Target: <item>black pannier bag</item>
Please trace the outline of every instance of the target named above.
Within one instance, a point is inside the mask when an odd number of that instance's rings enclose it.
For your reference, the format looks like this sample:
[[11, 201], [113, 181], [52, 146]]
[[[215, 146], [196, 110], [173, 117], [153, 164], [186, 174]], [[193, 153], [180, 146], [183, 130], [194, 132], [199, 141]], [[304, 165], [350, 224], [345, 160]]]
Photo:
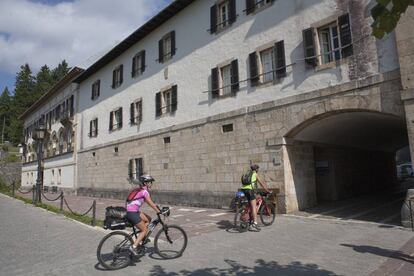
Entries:
[[128, 226], [130, 226], [126, 218], [127, 211], [124, 207], [116, 206], [115, 207], [111, 206], [106, 208], [105, 218], [104, 223], [104, 227], [105, 229], [116, 230], [120, 230], [124, 229]]

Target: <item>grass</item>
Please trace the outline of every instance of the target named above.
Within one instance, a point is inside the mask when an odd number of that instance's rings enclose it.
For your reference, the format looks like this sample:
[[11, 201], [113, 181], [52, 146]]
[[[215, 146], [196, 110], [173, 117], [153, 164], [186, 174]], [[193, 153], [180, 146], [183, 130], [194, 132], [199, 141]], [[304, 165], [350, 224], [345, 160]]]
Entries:
[[[79, 214], [73, 213], [69, 211], [64, 210], [61, 213], [60, 208], [59, 208], [55, 206], [43, 203], [41, 203], [36, 205], [36, 206], [57, 214], [62, 214], [67, 217], [83, 223], [89, 225], [91, 225], [92, 221], [92, 218], [86, 215], [82, 216]], [[13, 196], [12, 194], [11, 187], [6, 186], [0, 179], [0, 193], [2, 193], [11, 197]], [[16, 195], [13, 197], [24, 202], [28, 204], [32, 204], [32, 201], [33, 200]], [[96, 226], [104, 227], [103, 226], [103, 221], [101, 220], [96, 219]]]

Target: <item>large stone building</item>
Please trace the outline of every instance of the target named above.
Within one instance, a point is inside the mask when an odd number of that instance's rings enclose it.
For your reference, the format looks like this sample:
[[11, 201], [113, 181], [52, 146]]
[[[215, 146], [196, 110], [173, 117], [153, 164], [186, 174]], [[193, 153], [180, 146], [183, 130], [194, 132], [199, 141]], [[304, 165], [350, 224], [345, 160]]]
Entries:
[[[414, 115], [412, 103], [412, 72], [413, 35], [409, 30], [410, 22], [401, 24], [395, 32], [378, 41], [371, 34], [370, 8], [376, 1], [360, 0], [304, 0], [292, 1], [178, 0], [173, 2], [73, 80], [78, 86], [76, 145], [76, 179], [73, 190], [82, 195], [123, 196], [131, 187], [129, 180], [144, 172], [151, 173], [156, 179], [153, 195], [160, 202], [220, 207], [228, 206], [235, 192], [240, 186], [240, 177], [252, 162], [259, 164], [265, 179], [271, 187], [279, 189], [278, 203], [280, 212], [288, 212], [313, 206], [321, 200], [334, 200], [350, 197], [395, 183], [395, 152], [408, 144], [406, 118]], [[409, 119], [408, 129], [411, 136], [412, 123]]]

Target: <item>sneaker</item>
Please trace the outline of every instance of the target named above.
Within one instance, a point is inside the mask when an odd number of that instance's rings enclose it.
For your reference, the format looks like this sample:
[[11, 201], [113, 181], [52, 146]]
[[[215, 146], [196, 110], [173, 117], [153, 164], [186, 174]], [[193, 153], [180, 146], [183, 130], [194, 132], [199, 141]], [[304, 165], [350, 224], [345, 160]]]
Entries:
[[133, 245], [130, 245], [129, 250], [134, 256], [138, 256], [139, 255], [139, 251], [138, 253], [139, 250], [139, 247], [135, 248], [134, 249]]
[[257, 223], [252, 223], [251, 225], [250, 223], [249, 230], [250, 231], [258, 232], [261, 231], [261, 230]]

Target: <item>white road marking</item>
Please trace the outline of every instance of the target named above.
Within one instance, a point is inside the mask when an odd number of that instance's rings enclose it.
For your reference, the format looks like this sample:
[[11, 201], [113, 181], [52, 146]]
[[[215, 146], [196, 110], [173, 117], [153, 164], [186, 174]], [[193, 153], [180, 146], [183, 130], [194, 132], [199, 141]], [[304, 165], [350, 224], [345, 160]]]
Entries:
[[215, 213], [217, 214], [212, 214], [207, 216], [213, 217], [222, 216], [222, 215], [226, 215], [228, 213]]
[[190, 209], [186, 209], [182, 208], [177, 210], [182, 211], [188, 212], [192, 210]]
[[193, 212], [198, 213], [203, 212], [207, 210], [196, 210]]
[[173, 218], [184, 216], [183, 214], [179, 214], [171, 216]]

